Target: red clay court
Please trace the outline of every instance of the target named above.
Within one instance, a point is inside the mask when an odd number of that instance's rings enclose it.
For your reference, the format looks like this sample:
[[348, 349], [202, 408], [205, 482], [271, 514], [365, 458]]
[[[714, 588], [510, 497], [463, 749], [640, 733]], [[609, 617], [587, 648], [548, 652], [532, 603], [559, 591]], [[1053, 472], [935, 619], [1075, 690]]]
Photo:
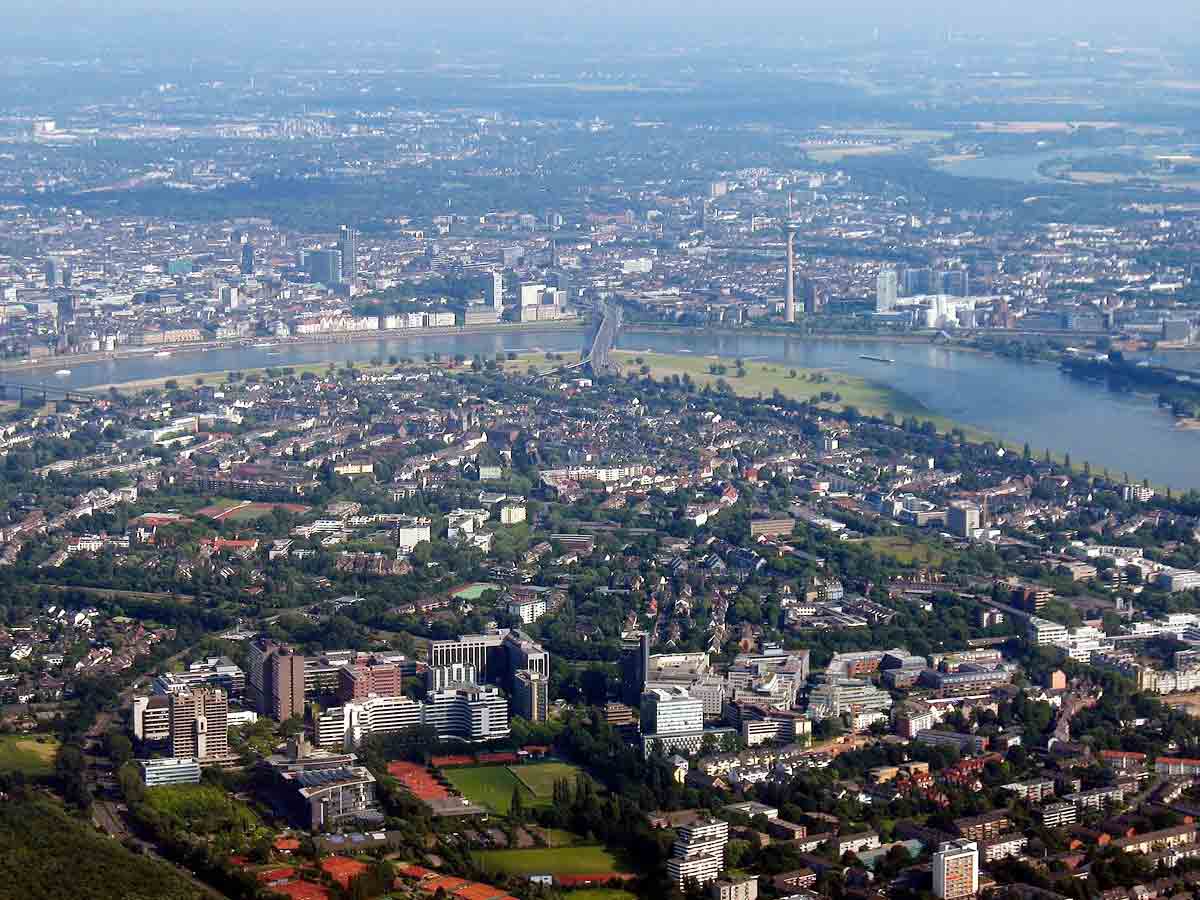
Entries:
[[338, 856], [332, 856], [320, 861], [320, 867], [345, 889], [349, 887], [350, 881], [368, 870], [368, 866], [360, 861]]
[[274, 893], [286, 896], [294, 900], [331, 900], [330, 892], [326, 887], [309, 881], [296, 881], [276, 886], [269, 889]]
[[405, 761], [395, 761], [388, 764], [388, 773], [399, 780], [409, 792], [421, 801], [444, 800], [449, 800], [451, 796], [444, 786], [437, 781], [423, 766]]
[[445, 755], [432, 757], [430, 761], [431, 765], [436, 768], [440, 768], [456, 766], [474, 766], [476, 763], [474, 756], [466, 755]]

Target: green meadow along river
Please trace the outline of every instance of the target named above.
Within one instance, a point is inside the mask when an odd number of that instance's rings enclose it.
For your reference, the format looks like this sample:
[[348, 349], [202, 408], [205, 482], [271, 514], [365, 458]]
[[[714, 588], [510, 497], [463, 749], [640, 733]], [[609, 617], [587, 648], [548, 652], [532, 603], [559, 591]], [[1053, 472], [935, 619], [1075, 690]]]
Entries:
[[[616, 348], [670, 354], [752, 358], [799, 367], [837, 370], [888, 386], [919, 401], [928, 411], [1019, 445], [1027, 442], [1038, 452], [1069, 453], [1076, 464], [1089, 461], [1093, 467], [1182, 489], [1200, 488], [1200, 431], [1177, 427], [1174, 419], [1146, 398], [1120, 394], [1069, 377], [1050, 364], [1023, 362], [928, 344], [862, 340], [800, 339], [782, 336], [729, 333], [666, 333], [628, 328], [617, 337]], [[392, 335], [373, 341], [228, 348], [204, 352], [174, 352], [168, 357], [145, 356], [72, 364], [62, 357], [44, 369], [7, 372], [11, 380], [81, 389], [116, 383], [244, 369], [332, 362], [341, 363], [393, 356], [419, 358], [428, 353], [490, 356], [503, 351], [579, 351], [583, 332], [575, 330], [533, 332], [515, 331], [466, 334]], [[861, 358], [865, 355], [895, 360], [890, 364]], [[70, 375], [55, 376], [58, 367], [70, 367]]]

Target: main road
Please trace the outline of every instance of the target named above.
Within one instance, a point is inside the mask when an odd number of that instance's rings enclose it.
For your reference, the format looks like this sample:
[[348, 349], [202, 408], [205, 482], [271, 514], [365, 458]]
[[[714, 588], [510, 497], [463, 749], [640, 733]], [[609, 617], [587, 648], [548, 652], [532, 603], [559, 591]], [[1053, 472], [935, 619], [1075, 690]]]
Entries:
[[610, 373], [613, 368], [610, 355], [621, 325], [621, 307], [601, 301], [600, 306], [602, 318], [590, 343], [585, 349], [584, 360], [589, 363], [594, 374], [601, 375]]

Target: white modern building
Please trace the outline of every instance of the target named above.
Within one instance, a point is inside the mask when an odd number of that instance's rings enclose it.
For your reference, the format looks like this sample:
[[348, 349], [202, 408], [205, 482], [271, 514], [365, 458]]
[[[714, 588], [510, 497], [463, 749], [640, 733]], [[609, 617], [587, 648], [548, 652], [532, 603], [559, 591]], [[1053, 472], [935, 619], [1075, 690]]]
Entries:
[[877, 276], [877, 294], [876, 311], [880, 313], [888, 313], [893, 311], [896, 306], [898, 291], [898, 276], [896, 270], [891, 268], [883, 268]]
[[709, 819], [681, 826], [678, 830], [671, 857], [668, 861], [668, 877], [682, 890], [689, 881], [702, 885], [717, 880], [724, 866], [724, 851], [728, 842], [729, 824], [722, 820]]
[[136, 761], [141, 773], [144, 784], [148, 787], [181, 784], [198, 784], [201, 779], [201, 768], [198, 760], [193, 757], [184, 757], [180, 758], [140, 759]]
[[315, 723], [315, 744], [324, 749], [351, 749], [359, 745], [363, 739], [373, 734], [395, 732], [420, 726], [425, 718], [422, 704], [405, 696], [373, 696], [364, 700], [354, 701], [323, 711]]
[[644, 734], [671, 735], [702, 731], [704, 726], [704, 703], [702, 699], [692, 697], [686, 687], [674, 685], [649, 687], [642, 695], [641, 706], [641, 727]]

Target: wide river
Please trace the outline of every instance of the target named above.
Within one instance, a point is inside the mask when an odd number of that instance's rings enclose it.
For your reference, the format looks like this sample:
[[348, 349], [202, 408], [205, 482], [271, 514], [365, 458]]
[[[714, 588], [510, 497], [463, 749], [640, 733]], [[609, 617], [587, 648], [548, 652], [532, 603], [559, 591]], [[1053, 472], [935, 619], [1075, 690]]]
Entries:
[[[621, 332], [616, 346], [622, 349], [763, 359], [803, 367], [835, 369], [889, 386], [919, 400], [930, 412], [976, 428], [1018, 445], [1028, 441], [1039, 455], [1044, 448], [1070, 453], [1077, 466], [1087, 460], [1098, 471], [1103, 468], [1179, 488], [1200, 488], [1200, 431], [1177, 428], [1172, 417], [1145, 399], [1115, 394], [1100, 387], [1068, 378], [1051, 365], [1022, 363], [1002, 358], [922, 344], [826, 339], [803, 340], [779, 336], [730, 334], [665, 334], [628, 329]], [[46, 371], [10, 374], [13, 381], [44, 382], [78, 388], [130, 381], [242, 369], [406, 356], [418, 358], [427, 353], [486, 355], [509, 350], [577, 351], [583, 341], [578, 330], [534, 333], [490, 333], [400, 337], [345, 343], [284, 346], [278, 350], [246, 348], [172, 354], [169, 358], [140, 357], [70, 365], [72, 375], [58, 378]], [[863, 354], [895, 359], [894, 365], [860, 359]]]

